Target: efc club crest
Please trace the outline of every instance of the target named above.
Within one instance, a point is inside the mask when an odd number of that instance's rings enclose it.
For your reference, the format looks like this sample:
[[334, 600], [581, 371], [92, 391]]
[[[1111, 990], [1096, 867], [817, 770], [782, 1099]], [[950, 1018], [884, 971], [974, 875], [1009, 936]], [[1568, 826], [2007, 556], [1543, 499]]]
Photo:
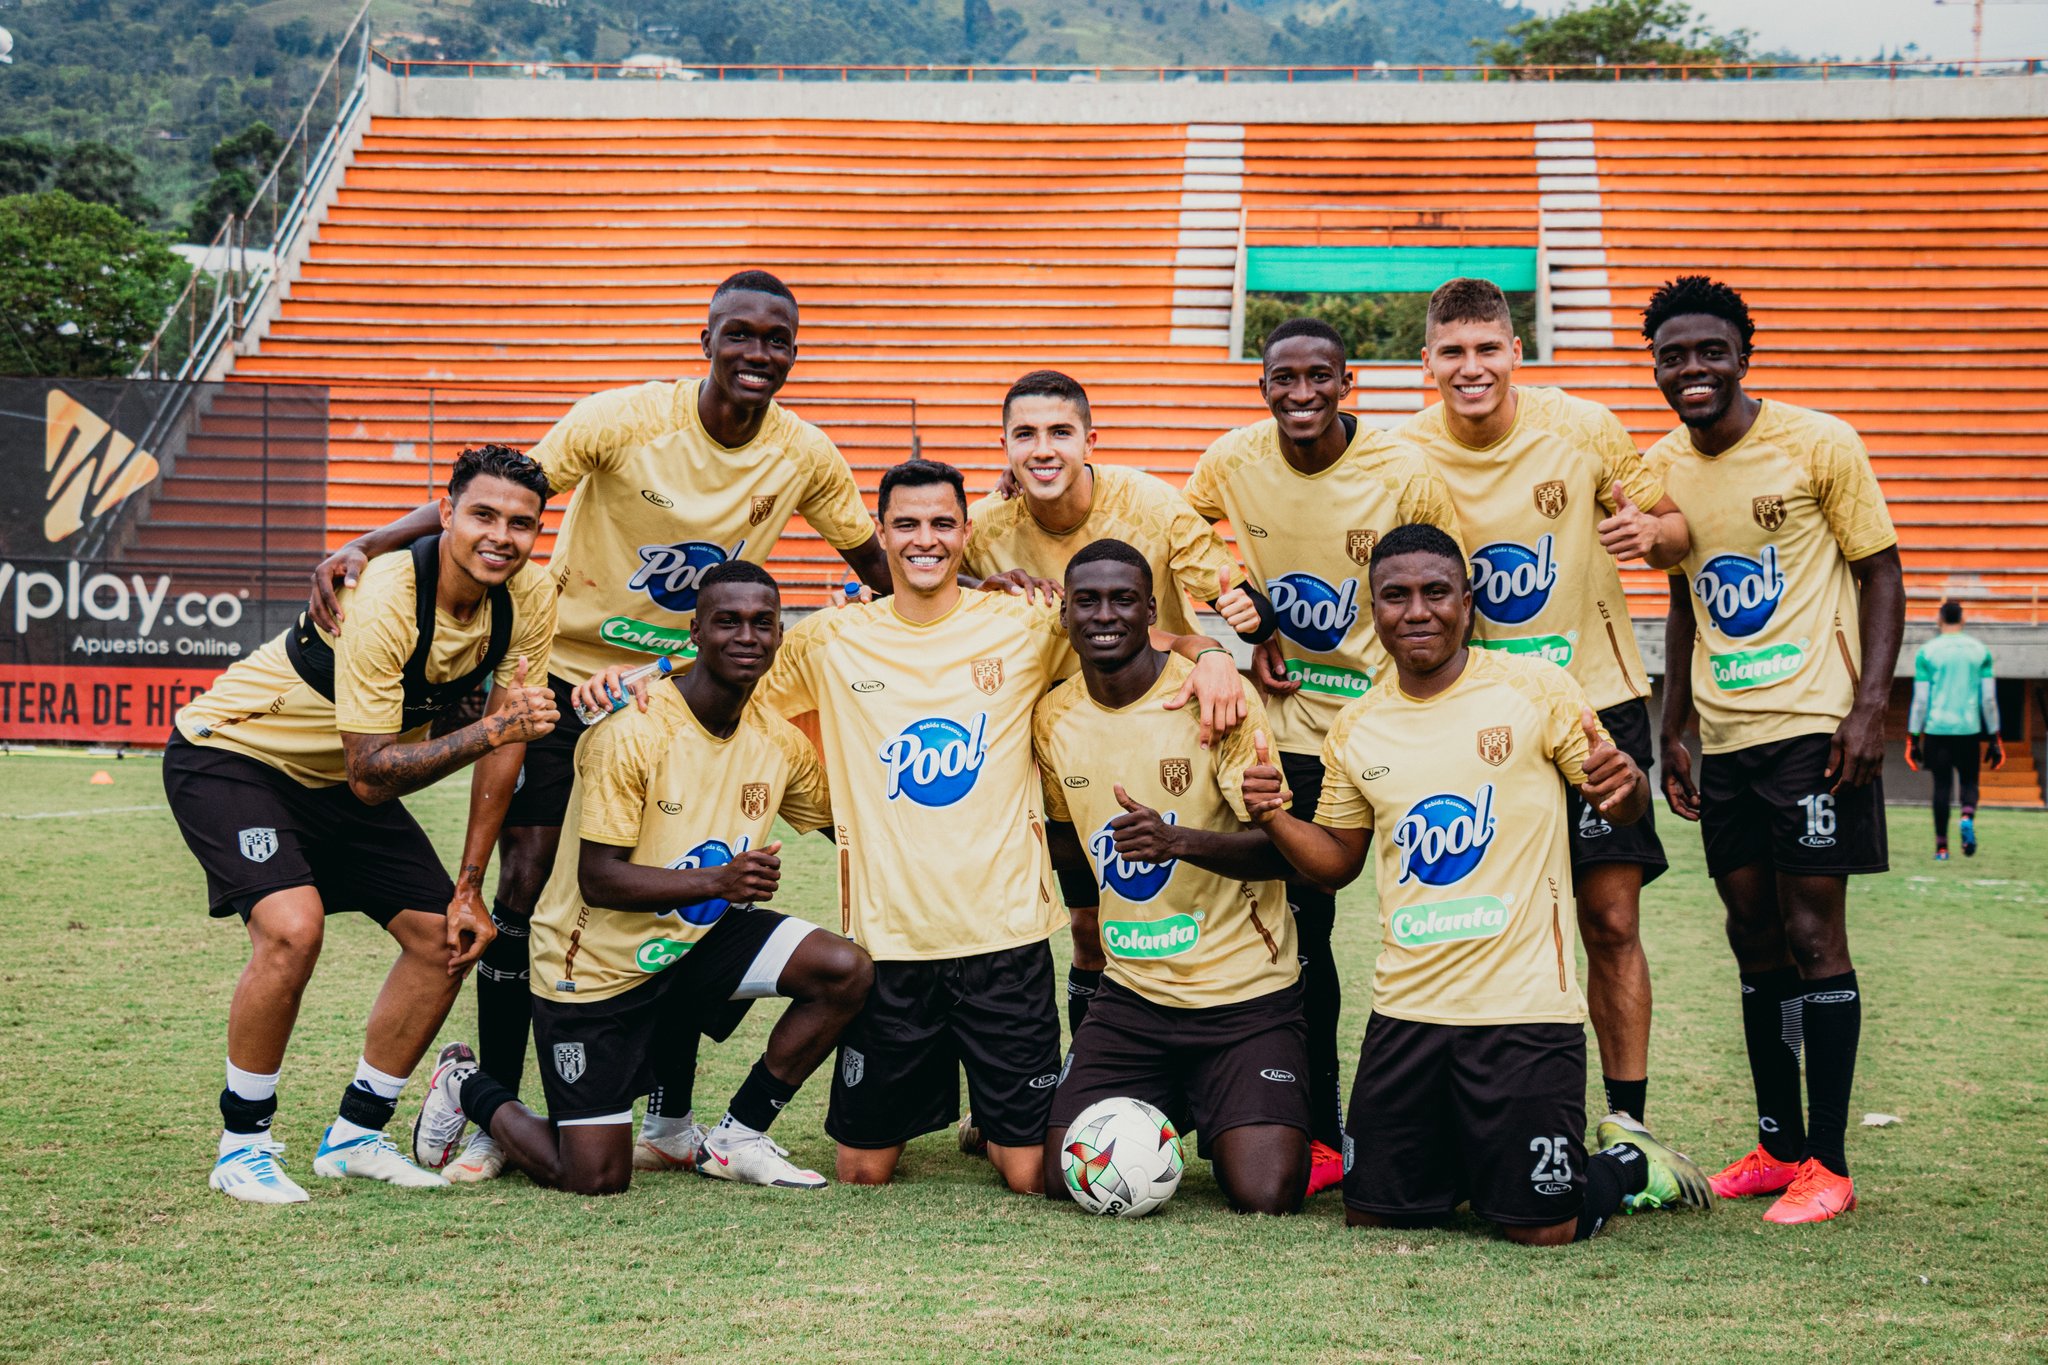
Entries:
[[1179, 797], [1185, 793], [1191, 783], [1192, 767], [1190, 760], [1183, 758], [1169, 758], [1160, 760], [1159, 769], [1161, 786], [1172, 796]]
[[1564, 481], [1554, 480], [1535, 484], [1533, 492], [1535, 506], [1542, 515], [1550, 519], [1557, 519], [1567, 507], [1567, 491]]
[[554, 1064], [558, 1075], [565, 1084], [574, 1085], [585, 1073], [587, 1058], [585, 1044], [580, 1042], [556, 1043], [553, 1049]]
[[759, 495], [752, 498], [749, 515], [749, 525], [758, 526], [767, 520], [773, 510], [775, 499], [773, 495]]
[[1753, 519], [1765, 532], [1774, 532], [1783, 524], [1785, 517], [1784, 499], [1782, 495], [1755, 496], [1752, 503]]
[[264, 862], [274, 855], [278, 846], [276, 830], [270, 827], [254, 827], [241, 830], [239, 834], [240, 851], [247, 860], [258, 863]]
[[1489, 765], [1497, 767], [1504, 763], [1512, 753], [1512, 727], [1500, 726], [1480, 730], [1477, 735], [1477, 754]]
[[743, 784], [740, 794], [740, 806], [744, 817], [750, 820], [758, 820], [766, 814], [768, 808], [770, 787], [767, 783], [750, 782]]
[[1369, 565], [1371, 555], [1377, 541], [1378, 533], [1372, 530], [1353, 530], [1346, 533], [1346, 554], [1352, 561], [1362, 566]]
[[1004, 677], [1003, 662], [999, 656], [972, 660], [970, 667], [973, 684], [985, 694], [993, 696], [1001, 689]]

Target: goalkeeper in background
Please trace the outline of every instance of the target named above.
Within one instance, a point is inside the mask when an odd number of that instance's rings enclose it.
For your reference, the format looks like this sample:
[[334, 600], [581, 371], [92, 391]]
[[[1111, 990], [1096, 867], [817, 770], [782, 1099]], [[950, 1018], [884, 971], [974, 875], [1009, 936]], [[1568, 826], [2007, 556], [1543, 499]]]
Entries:
[[1978, 851], [1974, 817], [1979, 795], [1980, 743], [1986, 746], [1981, 756], [1995, 769], [2003, 765], [2004, 757], [1991, 649], [1962, 629], [1962, 604], [1948, 600], [1941, 605], [1939, 633], [1920, 648], [1916, 656], [1909, 725], [1908, 758], [1912, 767], [1929, 771], [1933, 779], [1933, 815], [1936, 834], [1935, 860], [1946, 861], [1949, 855], [1948, 832], [1952, 794], [1959, 796], [1961, 845], [1965, 858]]

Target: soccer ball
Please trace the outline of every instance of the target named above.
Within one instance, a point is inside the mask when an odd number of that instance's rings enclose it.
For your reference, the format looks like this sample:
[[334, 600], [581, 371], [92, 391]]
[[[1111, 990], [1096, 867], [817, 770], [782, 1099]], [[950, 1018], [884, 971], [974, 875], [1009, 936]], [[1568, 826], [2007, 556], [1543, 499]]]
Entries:
[[1164, 1205], [1176, 1191], [1185, 1167], [1177, 1131], [1162, 1111], [1145, 1101], [1122, 1097], [1103, 1100], [1086, 1108], [1069, 1127], [1062, 1147], [1061, 1164], [1065, 1185], [1076, 1203], [1092, 1213], [1130, 1218], [1141, 1217]]

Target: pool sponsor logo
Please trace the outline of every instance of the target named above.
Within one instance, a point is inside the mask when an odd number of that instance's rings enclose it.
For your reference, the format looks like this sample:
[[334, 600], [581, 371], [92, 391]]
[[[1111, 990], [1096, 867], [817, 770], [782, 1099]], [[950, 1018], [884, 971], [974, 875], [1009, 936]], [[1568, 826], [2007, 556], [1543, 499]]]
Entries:
[[1475, 607], [1483, 618], [1496, 624], [1516, 625], [1525, 623], [1543, 611], [1559, 578], [1552, 534], [1542, 535], [1533, 548], [1511, 541], [1494, 542], [1475, 551], [1471, 561], [1472, 585]]
[[657, 605], [668, 611], [685, 614], [694, 611], [700, 583], [705, 573], [717, 565], [739, 557], [747, 542], [742, 538], [729, 552], [712, 542], [688, 541], [667, 545], [639, 546], [640, 566], [629, 580], [627, 590], [646, 592]]
[[[739, 839], [736, 848], [718, 839], [705, 840], [667, 865], [670, 869], [691, 870], [731, 865], [738, 854], [750, 848], [750, 837], [742, 835]], [[705, 926], [715, 923], [731, 907], [727, 900], [715, 898], [659, 912], [658, 918], [675, 916], [692, 925]]]
[[966, 727], [945, 717], [930, 717], [913, 722], [880, 749], [878, 757], [888, 770], [886, 798], [893, 801], [901, 796], [927, 807], [941, 807], [955, 804], [973, 789], [986, 757], [987, 714], [979, 712]]
[[1450, 886], [1477, 869], [1496, 831], [1493, 810], [1495, 788], [1490, 782], [1481, 786], [1473, 801], [1448, 793], [1427, 797], [1411, 808], [1395, 829], [1394, 842], [1403, 859], [1397, 886], [1413, 880], [1432, 886]]
[[1732, 638], [1746, 638], [1761, 632], [1771, 620], [1786, 588], [1776, 545], [1766, 545], [1757, 561], [1731, 554], [1718, 556], [1708, 562], [1693, 579], [1692, 588], [1718, 632]]
[[1296, 571], [1268, 581], [1267, 591], [1277, 616], [1281, 633], [1303, 648], [1315, 653], [1331, 653], [1339, 648], [1358, 619], [1359, 580], [1351, 577], [1334, 586], [1311, 574]]
[[[1089, 850], [1099, 869], [1098, 887], [1111, 891], [1127, 902], [1142, 903], [1154, 899], [1169, 883], [1177, 867], [1177, 859], [1157, 864], [1123, 859], [1116, 850], [1114, 831], [1107, 822], [1089, 839]], [[1162, 819], [1169, 825], [1177, 824], [1176, 812], [1170, 811], [1161, 812]]]

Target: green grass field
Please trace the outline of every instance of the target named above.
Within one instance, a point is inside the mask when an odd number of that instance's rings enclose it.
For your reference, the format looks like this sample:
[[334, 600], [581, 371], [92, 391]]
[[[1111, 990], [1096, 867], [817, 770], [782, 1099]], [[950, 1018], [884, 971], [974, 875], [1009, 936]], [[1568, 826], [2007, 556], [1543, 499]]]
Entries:
[[[1975, 861], [1927, 862], [1924, 809], [1893, 811], [1894, 874], [1855, 885], [1851, 933], [1869, 1004], [1853, 1111], [1899, 1114], [1898, 1126], [1850, 1131], [1863, 1208], [1837, 1223], [1790, 1231], [1761, 1223], [1759, 1204], [1621, 1220], [1589, 1246], [1517, 1250], [1470, 1224], [1421, 1233], [1346, 1232], [1334, 1194], [1290, 1221], [1230, 1216], [1200, 1162], [1160, 1216], [1129, 1224], [1000, 1193], [988, 1168], [957, 1155], [948, 1133], [912, 1145], [899, 1186], [804, 1195], [655, 1175], [616, 1199], [550, 1195], [515, 1177], [481, 1188], [418, 1193], [313, 1180], [305, 1168], [360, 1046], [360, 1020], [391, 955], [385, 938], [361, 917], [336, 917], [286, 1067], [277, 1129], [314, 1202], [294, 1209], [240, 1206], [209, 1191], [227, 997], [245, 956], [241, 928], [205, 917], [202, 880], [164, 808], [155, 762], [0, 757], [0, 1360], [554, 1361], [598, 1358], [1614, 1361], [1752, 1358], [2040, 1360], [2048, 1356], [2048, 1044], [2048, 818], [1992, 811]], [[1730, 966], [1692, 831], [1677, 830], [1675, 870], [1650, 891], [1645, 927], [1658, 997], [1649, 1116], [1660, 1133], [1714, 1164], [1748, 1147], [1753, 1121]], [[1349, 895], [1337, 945], [1350, 996], [1344, 1045], [1359, 1039], [1373, 937], [1370, 893]], [[752, 1059], [775, 1009], [763, 1007], [728, 1046], [707, 1048], [698, 1106], [715, 1114]], [[831, 1170], [817, 1080], [776, 1127], [799, 1161]], [[785, 909], [818, 914], [831, 905], [824, 843], [797, 841]], [[467, 786], [456, 783], [410, 803], [452, 857]], [[445, 1036], [468, 1036], [474, 1004], [464, 1000]], [[117, 785], [86, 785], [104, 765]], [[417, 1080], [399, 1114], [410, 1125]]]

